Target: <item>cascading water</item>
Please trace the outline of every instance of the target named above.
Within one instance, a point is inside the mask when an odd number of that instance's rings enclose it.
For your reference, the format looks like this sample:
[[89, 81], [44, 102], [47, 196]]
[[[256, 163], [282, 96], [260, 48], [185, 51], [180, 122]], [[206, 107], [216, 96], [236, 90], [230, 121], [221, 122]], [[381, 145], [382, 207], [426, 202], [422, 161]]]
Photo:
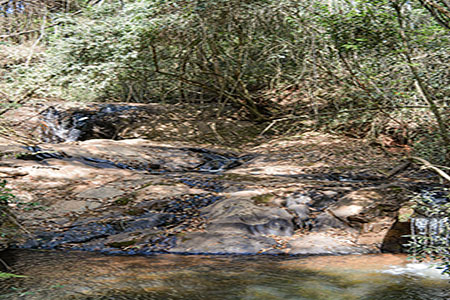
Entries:
[[432, 260], [436, 260], [443, 268], [446, 273], [450, 273], [450, 244], [449, 240], [450, 236], [450, 202], [448, 196], [440, 192], [432, 192], [426, 191], [418, 196], [416, 200], [417, 204], [416, 209], [417, 216], [411, 219], [411, 240], [409, 244], [410, 251], [415, 259], [422, 260], [428, 258]]
[[450, 233], [450, 223], [448, 217], [438, 218], [433, 218], [417, 217], [411, 219], [411, 235], [413, 242], [417, 243], [420, 238], [424, 244], [430, 247], [443, 247], [443, 250], [449, 253], [450, 251], [449, 249], [450, 245], [449, 241]]
[[41, 135], [44, 142], [53, 143], [76, 141], [80, 139], [84, 129], [88, 128], [89, 121], [91, 116], [85, 114], [79, 113], [75, 113], [70, 116], [65, 116], [61, 113], [54, 107], [50, 107], [42, 113], [43, 117], [43, 122], [41, 128]]
[[139, 111], [139, 107], [126, 105], [103, 105], [96, 109], [78, 109], [59, 112], [55, 107], [50, 107], [41, 113], [42, 117], [41, 127], [41, 135], [44, 142], [53, 143], [67, 142], [91, 139], [92, 138], [100, 138], [113, 139], [117, 138], [117, 133], [124, 124], [120, 123], [127, 120], [128, 124], [136, 121], [134, 114]]

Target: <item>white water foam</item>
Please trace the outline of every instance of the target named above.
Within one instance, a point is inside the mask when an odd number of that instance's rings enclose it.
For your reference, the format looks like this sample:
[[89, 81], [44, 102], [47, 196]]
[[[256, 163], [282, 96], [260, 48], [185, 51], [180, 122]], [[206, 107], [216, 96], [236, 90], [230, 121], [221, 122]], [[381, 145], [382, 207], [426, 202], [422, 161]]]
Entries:
[[390, 269], [381, 271], [381, 272], [386, 274], [401, 275], [409, 275], [429, 278], [432, 279], [450, 279], [450, 275], [442, 274], [442, 269], [438, 269], [435, 264], [424, 262], [416, 262], [414, 263], [410, 263], [403, 266], [392, 266]]

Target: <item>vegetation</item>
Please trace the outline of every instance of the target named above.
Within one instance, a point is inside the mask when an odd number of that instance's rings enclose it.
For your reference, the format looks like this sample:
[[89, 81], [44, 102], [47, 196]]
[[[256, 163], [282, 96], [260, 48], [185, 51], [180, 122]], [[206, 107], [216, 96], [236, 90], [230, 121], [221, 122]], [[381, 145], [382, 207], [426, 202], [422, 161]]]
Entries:
[[0, 272], [0, 280], [4, 279], [13, 278], [22, 278], [27, 276], [13, 274], [9, 273]]
[[0, 247], [1, 245], [1, 241], [6, 235], [7, 230], [2, 230], [5, 225], [7, 226], [11, 218], [9, 213], [8, 210], [8, 204], [13, 198], [14, 200], [14, 196], [11, 192], [10, 189], [6, 188], [7, 181], [3, 180], [4, 181], [0, 181]]
[[443, 272], [450, 275], [450, 247], [448, 238], [450, 233], [450, 203], [446, 197], [448, 197], [447, 191], [436, 191], [416, 196], [414, 199], [414, 209], [418, 217], [412, 220], [413, 224], [413, 230], [409, 246], [409, 249], [415, 258], [421, 261], [431, 259], [443, 263], [439, 265], [443, 270]]
[[304, 127], [344, 133], [359, 137], [366, 137], [383, 146], [398, 146], [432, 163], [446, 166], [450, 161], [450, 135], [448, 127], [450, 119], [450, 8], [447, 0], [309, 0], [198, 0], [194, 1], [172, 0], [11, 0], [0, 2], [0, 102], [7, 108], [33, 98], [54, 98], [89, 101], [159, 102], [192, 104], [208, 102], [222, 108], [230, 104], [241, 111], [240, 117], [259, 122], [269, 121], [271, 132], [279, 133], [300, 131]]
[[0, 205], [6, 205], [10, 200], [14, 198], [14, 196], [6, 186], [7, 183], [6, 180], [4, 180], [0, 182]]
[[186, 103], [206, 102], [215, 103], [220, 107], [230, 104], [246, 112], [246, 116], [256, 121], [278, 121], [271, 131], [294, 131], [307, 126], [371, 138], [382, 145], [411, 146], [417, 155], [436, 163], [444, 164], [448, 161], [450, 140], [447, 126], [450, 116], [448, 105], [450, 96], [448, 6], [447, 1], [346, 1], [342, 0], [314, 1], [286, 0], [179, 1], [173, 0], [83, 1], [67, 0], [61, 1], [27, 0], [3, 2], [2, 44], [3, 56], [1, 93], [10, 103], [19, 102], [31, 93], [36, 97], [52, 97], [89, 101], [120, 101]]
[[[14, 198], [14, 195], [10, 193], [10, 189], [6, 188], [6, 183], [8, 183], [4, 180], [0, 182], [0, 243], [3, 236], [3, 231], [1, 226], [2, 226], [5, 221], [6, 220], [3, 220], [8, 218], [8, 213], [6, 210], [6, 206], [8, 202]], [[26, 276], [17, 275], [9, 273], [1, 272], [0, 273], [0, 280], [5, 279], [16, 277], [24, 277]], [[0, 263], [4, 263], [3, 262], [0, 258]]]

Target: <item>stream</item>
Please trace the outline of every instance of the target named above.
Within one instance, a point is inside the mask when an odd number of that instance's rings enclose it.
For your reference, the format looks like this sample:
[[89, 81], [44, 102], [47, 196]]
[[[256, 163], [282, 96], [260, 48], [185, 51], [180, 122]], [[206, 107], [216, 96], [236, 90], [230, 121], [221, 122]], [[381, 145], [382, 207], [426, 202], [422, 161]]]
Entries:
[[427, 265], [410, 263], [404, 255], [383, 254], [377, 255], [324, 256], [302, 257], [252, 256], [191, 256], [162, 254], [144, 257], [140, 256], [109, 256], [95, 253], [77, 252], [14, 250], [2, 254], [2, 259], [18, 274], [25, 275], [25, 278], [13, 278], [0, 281], [0, 299], [56, 299], [60, 300], [69, 299], [118, 299], [222, 299], [280, 299], [349, 300], [418, 299], [429, 300], [450, 299], [450, 281], [434, 269], [429, 269]]
[[[448, 245], [449, 223], [447, 216], [417, 215], [408, 222], [396, 222], [397, 214], [408, 190], [437, 204], [448, 203], [447, 194], [435, 194], [433, 186], [426, 182], [397, 179], [395, 185], [377, 173], [344, 171], [336, 166], [314, 172], [302, 169], [310, 157], [292, 150], [286, 153], [258, 152], [244, 154], [186, 145], [153, 143], [144, 136], [131, 136], [125, 128], [140, 128], [139, 114], [152, 114], [140, 107], [107, 105], [95, 110], [59, 111], [52, 107], [40, 113], [43, 146], [18, 146], [16, 153], [8, 148], [3, 161], [7, 173], [20, 174], [13, 180], [19, 197], [10, 204], [18, 211], [17, 217], [31, 233], [27, 237], [9, 243], [12, 249], [0, 253], [0, 271], [24, 276], [0, 280], [0, 300], [30, 299], [43, 300], [197, 299], [214, 300], [240, 299], [379, 300], [387, 299], [430, 300], [450, 299], [450, 278], [428, 264], [412, 262], [403, 254], [366, 254], [382, 251], [402, 251], [405, 233], [429, 238], [431, 245]], [[328, 254], [355, 254], [342, 256]], [[297, 163], [293, 157], [299, 154]]]

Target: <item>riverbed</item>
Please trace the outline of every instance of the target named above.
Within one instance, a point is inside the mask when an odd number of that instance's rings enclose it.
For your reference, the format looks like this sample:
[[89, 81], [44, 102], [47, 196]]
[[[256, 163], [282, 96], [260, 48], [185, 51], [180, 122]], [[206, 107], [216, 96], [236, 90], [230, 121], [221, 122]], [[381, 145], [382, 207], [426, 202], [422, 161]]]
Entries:
[[414, 263], [404, 255], [382, 254], [372, 255], [324, 256], [296, 257], [282, 256], [214, 256], [157, 254], [149, 256], [116, 256], [85, 252], [75, 252], [14, 250], [2, 253], [2, 258], [16, 274], [24, 275], [24, 278], [13, 278], [0, 281], [0, 299], [43, 299], [47, 300], [82, 299], [197, 299], [265, 299], [363, 300], [406, 299], [437, 300], [450, 298], [450, 278], [441, 276], [439, 270], [431, 269], [426, 265]]

